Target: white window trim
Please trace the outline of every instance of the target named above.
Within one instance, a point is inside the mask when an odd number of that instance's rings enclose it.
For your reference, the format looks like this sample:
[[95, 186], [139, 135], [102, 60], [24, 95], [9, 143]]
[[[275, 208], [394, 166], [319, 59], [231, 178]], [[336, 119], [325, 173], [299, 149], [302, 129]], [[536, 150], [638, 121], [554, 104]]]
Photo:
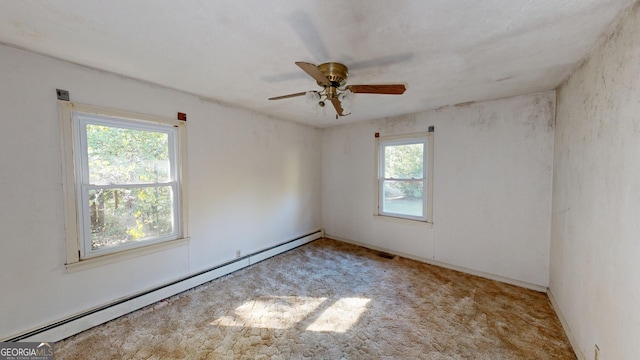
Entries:
[[[377, 137], [375, 143], [375, 203], [374, 216], [400, 223], [427, 224], [430, 228], [433, 223], [433, 152], [434, 146], [433, 133], [428, 132], [418, 133], [400, 135]], [[413, 143], [417, 140], [425, 140], [427, 155], [424, 160], [428, 163], [424, 168], [426, 172], [424, 180], [427, 181], [426, 188], [426, 198], [424, 208], [426, 211], [426, 216], [422, 218], [408, 216], [404, 216], [399, 214], [383, 213], [381, 210], [381, 202], [383, 201], [382, 188], [383, 175], [381, 152], [381, 144], [388, 144], [399, 145], [407, 143]]]
[[[188, 207], [186, 139], [186, 122], [149, 115], [83, 104], [62, 101], [58, 101], [58, 111], [60, 127], [64, 204], [65, 229], [67, 254], [66, 268], [68, 272], [86, 269], [180, 246], [186, 245], [189, 239], [187, 211]], [[74, 132], [73, 119], [73, 112], [79, 112], [117, 118], [127, 119], [165, 125], [169, 124], [178, 128], [177, 137], [177, 143], [178, 147], [176, 156], [180, 158], [179, 166], [176, 170], [176, 175], [180, 180], [181, 184], [177, 198], [180, 203], [178, 221], [179, 235], [177, 239], [147, 244], [118, 251], [81, 259], [80, 253], [82, 238], [79, 233], [79, 221], [80, 221], [76, 180], [76, 168], [78, 159], [74, 151], [78, 146], [78, 138]]]

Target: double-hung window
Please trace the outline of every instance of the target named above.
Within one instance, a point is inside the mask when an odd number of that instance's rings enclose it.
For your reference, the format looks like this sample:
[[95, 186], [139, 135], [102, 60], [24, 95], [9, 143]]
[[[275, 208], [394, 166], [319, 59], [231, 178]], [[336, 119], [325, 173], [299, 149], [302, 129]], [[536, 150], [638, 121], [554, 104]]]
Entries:
[[378, 215], [394, 217], [427, 222], [432, 222], [431, 189], [432, 148], [431, 133], [379, 138], [377, 142], [378, 154], [378, 174], [377, 178], [378, 186], [377, 194], [378, 202]]
[[68, 192], [65, 201], [65, 211], [67, 215], [67, 225], [74, 225], [76, 231], [67, 231], [67, 265], [97, 258], [112, 257], [151, 246], [184, 239], [184, 210], [183, 159], [186, 122], [77, 104], [60, 102], [63, 139], [63, 156], [68, 159], [65, 163], [65, 188]]

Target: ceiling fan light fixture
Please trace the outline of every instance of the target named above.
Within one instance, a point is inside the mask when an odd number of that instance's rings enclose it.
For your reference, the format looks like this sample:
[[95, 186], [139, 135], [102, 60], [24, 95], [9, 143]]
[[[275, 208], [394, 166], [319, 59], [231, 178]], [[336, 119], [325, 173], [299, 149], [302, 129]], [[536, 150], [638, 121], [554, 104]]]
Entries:
[[353, 107], [354, 98], [353, 93], [400, 95], [405, 92], [406, 88], [404, 84], [366, 85], [346, 85], [348, 74], [348, 68], [343, 64], [332, 62], [322, 64], [317, 66], [313, 64], [304, 62], [295, 62], [299, 67], [316, 81], [323, 90], [302, 92], [269, 98], [268, 100], [274, 100], [287, 99], [293, 97], [304, 96], [307, 103], [315, 108], [316, 112], [320, 115], [324, 112], [326, 102], [330, 102], [336, 110], [336, 118], [351, 114]]
[[315, 113], [319, 116], [324, 115], [325, 111], [325, 100], [327, 100], [327, 97], [323, 90], [319, 92], [317, 91], [310, 91], [306, 92], [305, 97], [305, 101], [308, 105], [314, 109]]
[[320, 94], [316, 91], [307, 91], [305, 95], [305, 101], [309, 104], [311, 105], [316, 104], [320, 101]]
[[324, 101], [319, 101], [315, 104], [314, 108], [316, 115], [321, 116], [323, 116], [325, 113], [325, 105]]

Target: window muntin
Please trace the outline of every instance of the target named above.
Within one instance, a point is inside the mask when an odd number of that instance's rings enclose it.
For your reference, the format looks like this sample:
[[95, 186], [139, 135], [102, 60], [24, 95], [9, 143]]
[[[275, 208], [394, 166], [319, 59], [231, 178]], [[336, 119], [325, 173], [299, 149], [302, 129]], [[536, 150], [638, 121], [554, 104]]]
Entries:
[[388, 216], [423, 221], [429, 221], [429, 193], [428, 188], [429, 148], [428, 135], [423, 136], [397, 137], [389, 139], [380, 139], [378, 143], [378, 214]]
[[80, 259], [88, 258], [163, 241], [180, 238], [180, 196], [178, 142], [178, 128], [169, 124], [152, 123], [79, 112], [73, 112], [73, 121], [76, 138], [76, 171], [78, 222], [80, 241]]

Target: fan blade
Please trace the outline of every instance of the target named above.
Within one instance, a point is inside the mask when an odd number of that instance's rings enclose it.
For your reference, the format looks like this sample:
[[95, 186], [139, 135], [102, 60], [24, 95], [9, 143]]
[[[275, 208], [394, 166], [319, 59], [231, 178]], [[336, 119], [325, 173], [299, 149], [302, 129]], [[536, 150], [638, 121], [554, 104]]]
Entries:
[[337, 112], [339, 116], [344, 116], [343, 114], [343, 110], [340, 102], [338, 98], [336, 97], [335, 97], [331, 99], [331, 101]]
[[298, 66], [304, 71], [318, 82], [324, 85], [331, 85], [331, 83], [324, 74], [320, 71], [316, 65], [310, 63], [302, 62], [296, 62], [295, 64]]
[[404, 84], [393, 84], [391, 85], [351, 85], [346, 87], [352, 92], [357, 93], [382, 94], [386, 94], [399, 95], [405, 92], [406, 88]]
[[267, 100], [277, 100], [289, 98], [295, 97], [302, 96], [306, 94], [306, 92], [299, 92], [301, 93], [297, 93], [286, 95], [275, 97], [270, 98]]

